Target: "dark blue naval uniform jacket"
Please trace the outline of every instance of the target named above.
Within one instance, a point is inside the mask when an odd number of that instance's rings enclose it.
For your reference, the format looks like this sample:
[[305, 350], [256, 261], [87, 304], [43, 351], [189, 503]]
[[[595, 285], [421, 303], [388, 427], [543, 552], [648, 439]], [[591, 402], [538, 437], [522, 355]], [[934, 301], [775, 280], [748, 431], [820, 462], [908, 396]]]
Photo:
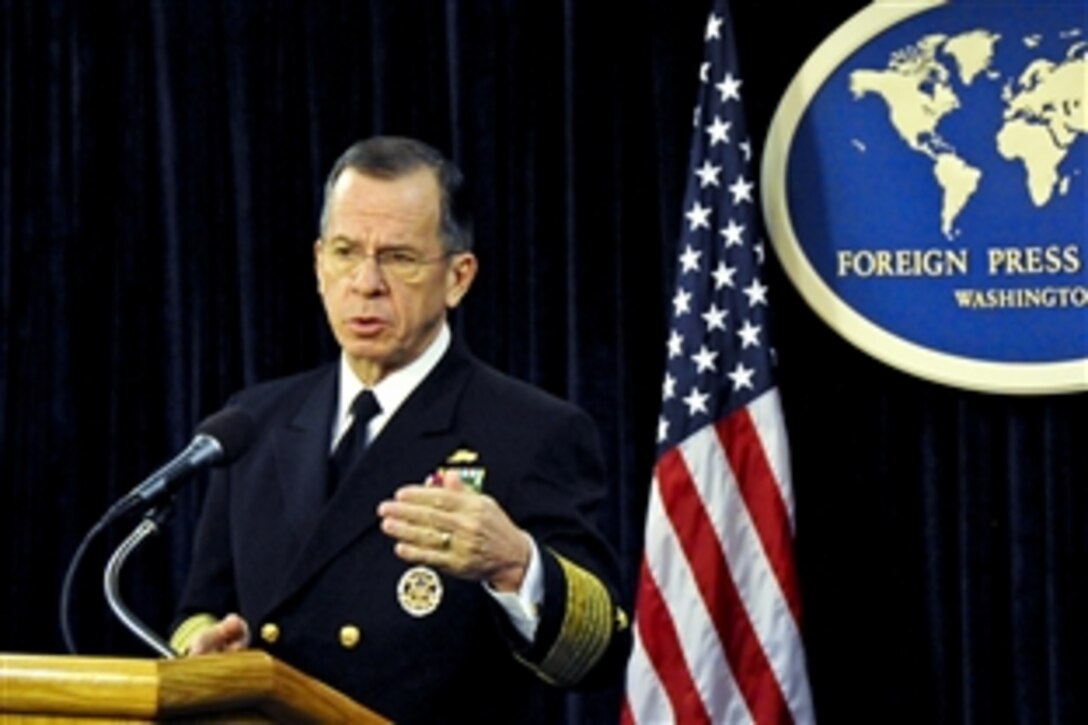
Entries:
[[[614, 553], [599, 531], [595, 517], [606, 488], [596, 431], [589, 417], [573, 406], [483, 365], [455, 341], [435, 368], [402, 405], [327, 502], [324, 485], [337, 390], [337, 364], [256, 386], [237, 394], [231, 401], [249, 411], [259, 425], [252, 449], [231, 466], [213, 472], [196, 538], [192, 568], [180, 604], [178, 622], [204, 613], [217, 617], [236, 610], [250, 623], [256, 645], [397, 722], [560, 723], [563, 688], [618, 684], [631, 640]], [[376, 507], [402, 484], [422, 482], [439, 467], [468, 467], [483, 477], [482, 486], [535, 541], [543, 556], [545, 592], [536, 639], [529, 646], [480, 584], [439, 574], [442, 592], [433, 613], [410, 615], [398, 597], [398, 584], [410, 566], [393, 555], [393, 541], [380, 530]]]

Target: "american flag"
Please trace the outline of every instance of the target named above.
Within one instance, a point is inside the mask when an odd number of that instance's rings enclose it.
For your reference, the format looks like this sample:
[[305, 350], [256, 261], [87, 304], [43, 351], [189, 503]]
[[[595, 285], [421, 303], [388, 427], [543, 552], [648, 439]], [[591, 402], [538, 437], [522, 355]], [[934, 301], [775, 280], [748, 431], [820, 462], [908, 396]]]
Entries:
[[762, 277], [764, 255], [751, 146], [741, 105], [744, 84], [738, 69], [726, 0], [715, 0], [704, 34], [705, 52], [691, 148], [683, 224], [678, 243], [676, 280], [666, 346], [666, 367], [636, 609], [635, 644], [628, 665], [622, 723], [812, 723], [814, 718], [799, 626], [801, 609], [792, 551], [793, 503], [787, 440], [773, 374], [773, 354], [768, 337], [768, 289]]

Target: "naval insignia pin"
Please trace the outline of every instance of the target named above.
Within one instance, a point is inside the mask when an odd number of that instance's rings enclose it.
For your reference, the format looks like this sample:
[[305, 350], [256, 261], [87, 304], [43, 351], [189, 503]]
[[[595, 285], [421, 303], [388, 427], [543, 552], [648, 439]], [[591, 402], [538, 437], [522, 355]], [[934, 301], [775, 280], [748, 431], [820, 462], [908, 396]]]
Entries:
[[440, 604], [443, 594], [443, 588], [440, 576], [431, 568], [424, 566], [415, 566], [406, 571], [399, 580], [397, 587], [398, 600], [402, 608], [409, 614], [415, 617], [424, 617], [434, 612]]
[[451, 453], [448, 457], [446, 462], [449, 464], [468, 464], [475, 463], [480, 455], [477, 452], [466, 448], [460, 448]]

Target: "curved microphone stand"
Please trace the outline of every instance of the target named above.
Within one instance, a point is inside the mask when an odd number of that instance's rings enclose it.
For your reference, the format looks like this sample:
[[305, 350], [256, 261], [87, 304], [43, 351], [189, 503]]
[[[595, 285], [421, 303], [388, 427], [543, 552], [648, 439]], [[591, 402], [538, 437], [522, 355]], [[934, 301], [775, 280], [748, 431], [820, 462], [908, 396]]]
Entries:
[[107, 602], [118, 619], [134, 634], [164, 658], [176, 658], [177, 654], [157, 635], [128, 609], [121, 599], [119, 585], [121, 569], [129, 554], [147, 537], [158, 532], [161, 514], [153, 508], [118, 547], [110, 558], [104, 571], [103, 582]]

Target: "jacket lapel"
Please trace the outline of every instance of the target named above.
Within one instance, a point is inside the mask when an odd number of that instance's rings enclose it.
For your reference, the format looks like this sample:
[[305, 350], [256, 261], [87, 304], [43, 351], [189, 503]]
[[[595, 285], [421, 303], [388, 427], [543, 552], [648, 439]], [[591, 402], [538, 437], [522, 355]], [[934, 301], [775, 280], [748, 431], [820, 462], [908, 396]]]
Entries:
[[311, 532], [324, 505], [324, 480], [328, 463], [333, 412], [335, 408], [337, 385], [337, 367], [331, 365], [329, 371], [321, 377], [294, 417], [276, 433], [276, 451], [277, 469], [284, 505], [284, 514], [294, 535], [295, 547]]

